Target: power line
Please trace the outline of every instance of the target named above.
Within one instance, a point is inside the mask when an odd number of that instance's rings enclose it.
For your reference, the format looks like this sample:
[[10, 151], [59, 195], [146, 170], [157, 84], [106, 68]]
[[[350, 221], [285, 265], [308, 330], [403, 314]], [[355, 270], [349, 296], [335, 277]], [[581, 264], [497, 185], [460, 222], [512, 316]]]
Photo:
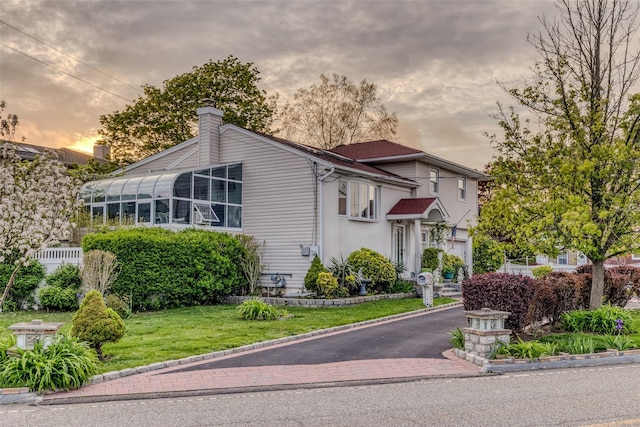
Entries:
[[0, 23], [5, 25], [38, 42], [63, 55], [93, 70], [99, 73], [117, 81], [137, 91], [137, 92], [141, 92], [140, 89], [133, 86], [117, 78], [94, 67], [74, 57], [69, 55], [62, 51], [31, 35], [8, 23], [4, 21], [0, 20]]
[[81, 78], [71, 74], [54, 66], [42, 61], [23, 52], [19, 50], [0, 42], [0, 46], [1, 45], [10, 49], [31, 59], [42, 64], [62, 73], [68, 76], [78, 80], [97, 89], [101, 90], [112, 95], [122, 99], [128, 102], [133, 102], [133, 101], [117, 94], [108, 90], [93, 84]]

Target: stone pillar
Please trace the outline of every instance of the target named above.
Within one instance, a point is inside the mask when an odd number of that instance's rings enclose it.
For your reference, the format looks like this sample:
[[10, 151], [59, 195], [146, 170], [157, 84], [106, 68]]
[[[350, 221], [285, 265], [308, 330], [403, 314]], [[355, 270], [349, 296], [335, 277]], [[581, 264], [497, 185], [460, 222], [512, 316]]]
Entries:
[[43, 320], [35, 319], [30, 322], [23, 322], [12, 325], [8, 327], [16, 336], [17, 341], [16, 346], [22, 349], [33, 349], [36, 342], [42, 342], [45, 349], [51, 343], [56, 332], [65, 323], [41, 322]]
[[486, 359], [501, 343], [509, 343], [512, 330], [504, 328], [504, 321], [510, 316], [510, 312], [492, 310], [488, 308], [482, 308], [481, 310], [471, 311], [466, 311], [465, 314], [469, 323], [469, 327], [463, 329], [465, 340], [465, 352], [475, 354]]

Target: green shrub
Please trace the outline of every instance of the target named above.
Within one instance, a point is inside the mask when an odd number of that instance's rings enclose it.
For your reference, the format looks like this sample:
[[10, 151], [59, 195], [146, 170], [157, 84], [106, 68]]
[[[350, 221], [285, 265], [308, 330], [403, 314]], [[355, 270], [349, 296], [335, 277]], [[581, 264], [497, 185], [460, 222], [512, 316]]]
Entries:
[[421, 260], [421, 270], [426, 270], [433, 271], [438, 268], [438, 255], [441, 251], [436, 248], [431, 247], [429, 248], [425, 248], [422, 253]]
[[54, 272], [46, 276], [45, 280], [48, 286], [55, 286], [61, 289], [71, 288], [75, 290], [79, 290], [82, 283], [79, 266], [72, 264], [64, 263], [57, 267]]
[[371, 280], [371, 286], [377, 291], [384, 292], [388, 292], [396, 280], [396, 271], [394, 265], [389, 259], [374, 251], [366, 248], [362, 248], [349, 254], [348, 260], [354, 270], [357, 272], [361, 270], [364, 277]]
[[118, 342], [124, 335], [126, 328], [120, 316], [112, 309], [106, 307], [103, 297], [97, 290], [91, 290], [84, 298], [79, 309], [73, 317], [72, 322], [71, 335], [76, 337], [83, 341], [87, 342], [92, 349], [96, 350], [99, 360], [104, 360], [101, 347], [105, 342]]
[[590, 332], [603, 335], [612, 334], [626, 334], [634, 332], [636, 328], [633, 322], [633, 318], [629, 312], [619, 307], [612, 306], [607, 304], [591, 311], [585, 310], [576, 310], [562, 314], [563, 326], [564, 330], [571, 332]]
[[354, 269], [350, 262], [341, 257], [340, 262], [335, 258], [330, 258], [331, 266], [329, 267], [329, 271], [337, 280], [339, 286], [347, 289], [349, 293], [353, 294], [359, 292], [360, 283], [358, 279], [358, 272], [354, 270]]
[[304, 286], [308, 291], [318, 293], [317, 284], [317, 280], [320, 273], [329, 271], [322, 263], [319, 257], [315, 255], [309, 268], [305, 276], [304, 281]]
[[120, 295], [131, 295], [132, 310], [158, 310], [168, 308], [213, 304], [218, 303], [244, 282], [241, 261], [244, 251], [239, 241], [229, 234], [191, 229], [179, 232], [156, 228], [144, 228], [140, 227], [84, 236], [82, 245], [85, 252], [96, 249], [108, 251], [116, 255], [121, 271], [111, 286], [111, 292]]
[[484, 235], [474, 235], [472, 243], [473, 249], [473, 269], [475, 274], [479, 274], [497, 271], [502, 265], [504, 261], [504, 252], [496, 241], [489, 237]]
[[275, 320], [288, 315], [286, 310], [276, 308], [272, 305], [268, 304], [261, 299], [257, 298], [246, 300], [236, 308], [239, 317], [244, 320]]
[[534, 267], [531, 271], [534, 278], [541, 278], [550, 273], [554, 270], [553, 269], [552, 267], [547, 265], [543, 265], [543, 266]]
[[454, 281], [458, 281], [458, 273], [459, 269], [465, 267], [464, 261], [459, 257], [453, 254], [443, 253], [442, 263], [443, 265], [443, 273], [450, 272], [454, 274]]
[[524, 341], [519, 338], [517, 343], [503, 344], [496, 349], [496, 354], [506, 356], [523, 359], [529, 359], [533, 361], [539, 359], [540, 357], [551, 356], [555, 354], [557, 350], [555, 344], [549, 343], [542, 343], [538, 341]]
[[450, 336], [450, 341], [454, 347], [455, 348], [463, 350], [465, 349], [465, 338], [464, 333], [460, 328], [456, 328], [456, 330], [450, 333], [451, 337]]
[[38, 290], [38, 295], [41, 307], [47, 310], [64, 311], [73, 311], [78, 309], [78, 290], [70, 287], [66, 288], [62, 288], [58, 286], [47, 286]]
[[130, 317], [131, 313], [131, 303], [129, 297], [122, 297], [116, 294], [111, 293], [104, 297], [106, 306], [112, 309], [123, 319]]
[[347, 288], [339, 285], [338, 279], [329, 272], [320, 272], [316, 282], [317, 292], [319, 296], [323, 296], [329, 298], [339, 298], [348, 296], [349, 292]]
[[[41, 263], [36, 259], [32, 259], [28, 266], [21, 266], [17, 274], [13, 285], [3, 307], [3, 311], [14, 311], [23, 307], [29, 308], [35, 304], [34, 292], [45, 276], [45, 270]], [[15, 268], [15, 264], [10, 264], [2, 263], [0, 266], [0, 288], [3, 292], [9, 280]]]
[[45, 349], [41, 343], [36, 343], [33, 350], [16, 349], [17, 355], [7, 357], [0, 365], [0, 388], [7, 387], [28, 387], [33, 391], [69, 389], [78, 388], [87, 382], [96, 370], [96, 357], [86, 344], [68, 336], [60, 335]]

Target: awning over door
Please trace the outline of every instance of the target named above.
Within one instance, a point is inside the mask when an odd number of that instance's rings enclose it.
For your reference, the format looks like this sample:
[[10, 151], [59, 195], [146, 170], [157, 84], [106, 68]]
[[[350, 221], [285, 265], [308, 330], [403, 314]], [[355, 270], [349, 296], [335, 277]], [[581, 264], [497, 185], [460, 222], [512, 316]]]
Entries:
[[417, 219], [431, 223], [441, 223], [449, 221], [449, 216], [444, 208], [438, 198], [415, 198], [401, 199], [386, 215], [387, 220], [413, 220]]

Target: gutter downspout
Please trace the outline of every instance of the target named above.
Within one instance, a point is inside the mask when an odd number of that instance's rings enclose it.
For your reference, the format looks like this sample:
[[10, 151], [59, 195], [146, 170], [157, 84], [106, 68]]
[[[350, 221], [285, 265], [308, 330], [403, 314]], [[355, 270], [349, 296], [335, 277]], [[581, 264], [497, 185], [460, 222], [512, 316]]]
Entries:
[[322, 176], [318, 177], [318, 181], [320, 182], [319, 189], [319, 200], [318, 227], [318, 234], [316, 242], [318, 246], [318, 250], [321, 262], [324, 262], [323, 246], [322, 242], [323, 230], [323, 209], [324, 205], [323, 200], [323, 182], [331, 175], [335, 172], [335, 167], [331, 166], [330, 170]]

